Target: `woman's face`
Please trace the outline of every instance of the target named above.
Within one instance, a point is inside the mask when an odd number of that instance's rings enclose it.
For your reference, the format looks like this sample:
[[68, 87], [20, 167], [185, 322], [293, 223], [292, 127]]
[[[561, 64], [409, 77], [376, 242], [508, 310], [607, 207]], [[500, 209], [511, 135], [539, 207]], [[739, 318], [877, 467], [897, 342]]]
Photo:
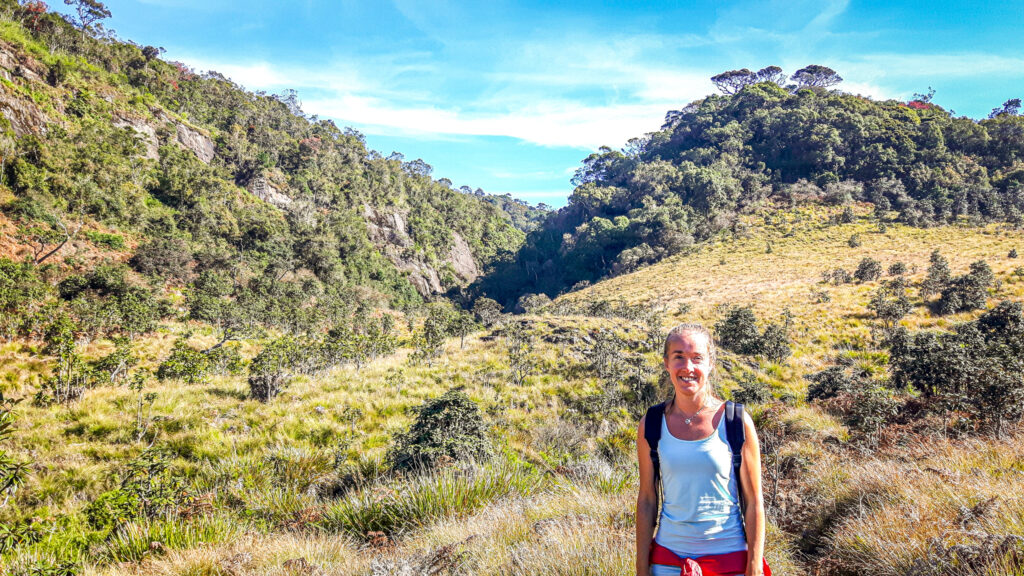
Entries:
[[707, 336], [699, 333], [691, 333], [687, 332], [672, 337], [669, 341], [668, 350], [663, 362], [669, 375], [677, 395], [693, 396], [702, 391], [707, 385], [709, 376], [713, 368], [710, 357]]

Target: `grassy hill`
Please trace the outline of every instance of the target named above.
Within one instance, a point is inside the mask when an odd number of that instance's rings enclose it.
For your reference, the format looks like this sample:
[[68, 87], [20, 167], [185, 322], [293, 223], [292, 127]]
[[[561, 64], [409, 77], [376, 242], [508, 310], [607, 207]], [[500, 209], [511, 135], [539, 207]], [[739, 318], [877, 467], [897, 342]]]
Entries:
[[[732, 305], [749, 305], [764, 322], [789, 312], [793, 355], [781, 362], [723, 351], [721, 387], [727, 395], [740, 394], [752, 381], [766, 384], [772, 395], [752, 405], [764, 439], [769, 518], [769, 558], [779, 574], [1021, 574], [1010, 555], [1022, 530], [1024, 453], [1016, 426], [997, 436], [963, 429], [928, 429], [895, 415], [882, 432], [869, 434], [846, 420], [841, 406], [806, 401], [807, 376], [833, 364], [853, 364], [878, 381], [886, 379], [888, 355], [866, 305], [882, 280], [837, 284], [822, 281], [822, 271], [855, 268], [863, 257], [908, 264], [911, 285], [923, 280], [931, 250], [941, 250], [956, 276], [978, 259], [987, 260], [1000, 283], [988, 300], [1022, 299], [1018, 261], [1007, 256], [1023, 240], [1021, 231], [1002, 226], [913, 228], [895, 224], [880, 233], [867, 205], [856, 207], [856, 221], [838, 224], [839, 209], [812, 206], [765, 212], [693, 251], [564, 296], [548, 307], [447, 344], [434, 360], [417, 360], [414, 333], [405, 333], [397, 352], [369, 362], [298, 377], [268, 404], [250, 399], [244, 376], [217, 375], [191, 385], [176, 379], [147, 381], [141, 389], [101, 384], [68, 406], [16, 405], [14, 436], [2, 445], [13, 459], [33, 463], [26, 482], [3, 510], [5, 529], [23, 538], [2, 555], [9, 574], [64, 565], [86, 574], [364, 574], [383, 573], [564, 574], [629, 574], [632, 568], [636, 412], [645, 402], [639, 382], [656, 387], [659, 345], [647, 336], [683, 319], [715, 324]], [[425, 476], [390, 471], [387, 454], [417, 416], [416, 408], [458, 386], [478, 406], [494, 449], [488, 461], [443, 463]], [[29, 398], [49, 369], [37, 342], [20, 340], [0, 348], [5, 397]], [[197, 347], [214, 343], [213, 329], [172, 321], [138, 342], [139, 367], [154, 369], [184, 333]], [[131, 477], [144, 479], [154, 510], [103, 529], [95, 503], [126, 492]], [[947, 328], [977, 316], [978, 312], [938, 317], [914, 298], [915, 309], [901, 322], [911, 328]], [[508, 352], [518, 337], [527, 343], [525, 358]], [[84, 351], [95, 358], [109, 351], [105, 342]], [[252, 358], [260, 345], [246, 342], [240, 353]], [[513, 369], [526, 364], [528, 374], [518, 383]]]

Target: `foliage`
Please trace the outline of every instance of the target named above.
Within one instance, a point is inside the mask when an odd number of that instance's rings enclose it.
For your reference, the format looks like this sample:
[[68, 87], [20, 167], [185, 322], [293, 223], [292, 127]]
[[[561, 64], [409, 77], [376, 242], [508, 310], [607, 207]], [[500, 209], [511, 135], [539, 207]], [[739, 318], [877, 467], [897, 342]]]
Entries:
[[23, 320], [37, 311], [49, 292], [49, 288], [41, 276], [38, 267], [30, 261], [16, 262], [6, 258], [0, 258], [0, 335], [8, 339], [13, 339], [21, 329]]
[[732, 391], [732, 400], [746, 405], [757, 404], [761, 404], [772, 401], [774, 397], [769, 386], [753, 376], [749, 376], [738, 381], [738, 387]]
[[250, 396], [262, 402], [267, 402], [274, 398], [287, 385], [295, 370], [300, 358], [304, 355], [302, 343], [292, 337], [281, 337], [270, 342], [255, 356], [250, 364], [248, 381], [250, 390]]
[[85, 514], [91, 526], [98, 529], [115, 529], [127, 522], [142, 518], [154, 519], [172, 513], [189, 499], [182, 477], [176, 474], [171, 466], [170, 454], [164, 448], [151, 446], [143, 450], [139, 455], [129, 462], [120, 478], [114, 478], [119, 487], [102, 494], [86, 507]]
[[860, 261], [854, 273], [854, 278], [859, 282], [868, 282], [876, 280], [882, 275], [882, 266], [880, 262], [869, 257], [866, 257]]
[[436, 467], [446, 461], [485, 460], [492, 455], [493, 449], [487, 434], [487, 428], [480, 409], [461, 389], [453, 388], [441, 396], [425, 403], [416, 409], [416, 418], [408, 430], [396, 435], [389, 458], [395, 468], [401, 470]]
[[212, 369], [211, 360], [207, 354], [191, 347], [187, 343], [187, 337], [181, 337], [174, 341], [170, 354], [158, 367], [156, 373], [157, 378], [161, 380], [179, 379], [188, 384], [197, 384], [206, 382]]
[[890, 370], [893, 383], [897, 386], [909, 386], [944, 411], [959, 411], [967, 414], [980, 425], [1000, 430], [1004, 422], [1020, 419], [1024, 412], [1024, 312], [1020, 303], [1004, 301], [975, 320], [958, 325], [952, 333], [922, 332], [910, 333], [900, 328], [891, 340]]
[[[0, 505], [0, 509], [7, 505], [8, 501], [25, 482], [28, 475], [30, 463], [13, 458], [0, 446], [0, 494], [4, 495]], [[18, 403], [6, 400], [0, 394], [0, 444], [6, 443], [12, 437], [15, 420], [12, 408]], [[0, 542], [0, 554], [6, 546]]]
[[474, 302], [472, 310], [476, 317], [484, 326], [489, 328], [498, 322], [501, 318], [503, 309], [499, 303], [492, 299], [484, 297], [480, 297]]
[[[1011, 113], [980, 121], [955, 116], [935, 104], [879, 101], [827, 89], [841, 79], [835, 71], [815, 64], [794, 73], [792, 90], [747, 69], [727, 71], [713, 80], [726, 95], [712, 95], [668, 113], [662, 130], [635, 140], [625, 151], [603, 148], [584, 159], [573, 180], [575, 187], [567, 205], [529, 234], [521, 251], [479, 282], [479, 292], [508, 306], [526, 293], [556, 295], [580, 283], [592, 282], [683, 252], [735, 224], [742, 213], [754, 211], [767, 201], [790, 204], [800, 202], [873, 202], [880, 217], [895, 210], [898, 221], [915, 227], [957, 222], [1018, 221], [1024, 211], [1024, 188], [1013, 174], [1024, 153], [1019, 143], [1024, 117]], [[855, 216], [852, 209], [843, 211], [836, 222]]]
[[753, 355], [760, 352], [761, 334], [757, 327], [757, 319], [751, 307], [733, 307], [728, 310], [720, 321], [715, 324], [715, 333], [720, 344], [725, 348], [740, 354]]
[[757, 326], [757, 320], [752, 308], [734, 306], [727, 310], [721, 320], [715, 324], [715, 333], [719, 342], [724, 348], [740, 354], [749, 355], [762, 355], [773, 362], [783, 362], [791, 353], [787, 324], [769, 323], [762, 333]]
[[912, 305], [907, 294], [906, 285], [902, 277], [898, 277], [892, 280], [883, 282], [873, 296], [868, 306], [882, 323], [886, 330], [891, 331], [901, 319], [912, 310]]
[[933, 295], [939, 294], [945, 289], [951, 278], [951, 273], [947, 259], [941, 255], [937, 248], [930, 254], [930, 263], [926, 273], [926, 278], [920, 283], [919, 294], [922, 299], [926, 299]]
[[991, 269], [985, 261], [978, 261], [970, 264], [970, 270], [968, 274], [951, 279], [942, 290], [936, 306], [938, 313], [942, 315], [985, 308], [988, 295], [988, 288], [994, 284], [994, 276]]
[[524, 385], [527, 377], [533, 373], [535, 368], [535, 361], [531, 354], [533, 344], [527, 330], [521, 323], [511, 322], [504, 327], [501, 333], [505, 341], [505, 350], [509, 366], [510, 380], [516, 386]]

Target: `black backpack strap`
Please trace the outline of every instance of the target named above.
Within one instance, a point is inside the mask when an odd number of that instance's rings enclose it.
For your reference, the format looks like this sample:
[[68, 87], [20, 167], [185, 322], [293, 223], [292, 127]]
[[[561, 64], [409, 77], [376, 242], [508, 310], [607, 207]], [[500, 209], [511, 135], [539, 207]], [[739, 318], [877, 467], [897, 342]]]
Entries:
[[662, 431], [662, 424], [664, 416], [665, 403], [661, 403], [648, 408], [645, 418], [645, 424], [644, 437], [648, 444], [650, 449], [650, 457], [653, 465], [654, 479], [653, 477], [656, 495], [656, 502], [655, 527], [657, 526], [659, 513], [658, 512], [658, 507], [660, 503], [661, 476], [660, 471], [660, 459], [658, 451], [658, 445]]
[[742, 450], [745, 440], [744, 415], [744, 405], [727, 400], [725, 407], [726, 433], [732, 456], [733, 475], [736, 480], [742, 518], [745, 508], [740, 473], [742, 462]]

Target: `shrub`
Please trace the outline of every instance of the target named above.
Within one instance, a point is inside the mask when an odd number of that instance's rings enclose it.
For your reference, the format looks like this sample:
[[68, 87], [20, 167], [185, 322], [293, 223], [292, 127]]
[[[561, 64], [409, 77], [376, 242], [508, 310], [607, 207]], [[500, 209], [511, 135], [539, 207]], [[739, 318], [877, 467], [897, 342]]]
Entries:
[[907, 295], [905, 284], [902, 278], [898, 278], [890, 282], [884, 282], [880, 288], [876, 291], [868, 305], [869, 309], [873, 311], [886, 329], [891, 330], [907, 314], [912, 310], [912, 305]]
[[822, 401], [834, 398], [843, 393], [850, 392], [861, 386], [860, 380], [851, 376], [840, 366], [831, 366], [822, 371], [806, 376], [810, 383], [807, 390], [807, 401]]
[[90, 525], [97, 529], [110, 529], [130, 521], [142, 518], [155, 518], [167, 515], [175, 510], [189, 498], [182, 477], [175, 475], [170, 466], [171, 456], [164, 448], [150, 446], [127, 464], [124, 475], [116, 489], [103, 493], [85, 508], [84, 513]]
[[1010, 259], [1014, 259], [1018, 257], [1018, 253], [1016, 249], [1015, 248], [1010, 250], [1007, 257]]
[[275, 397], [289, 382], [294, 371], [296, 360], [303, 356], [303, 348], [298, 341], [290, 337], [282, 337], [267, 344], [261, 352], [255, 356], [250, 364], [248, 382], [250, 389], [250, 396], [262, 402], [267, 402]]
[[158, 366], [156, 375], [159, 380], [179, 379], [188, 384], [205, 383], [208, 379], [212, 366], [208, 355], [187, 345], [187, 336], [178, 339], [174, 342], [170, 355]]
[[131, 266], [141, 274], [182, 280], [187, 279], [192, 256], [184, 239], [174, 237], [154, 237], [140, 244], [130, 261]]
[[756, 317], [751, 307], [733, 307], [727, 311], [723, 319], [715, 324], [715, 332], [721, 345], [725, 348], [740, 354], [752, 355], [758, 353], [760, 349], [760, 340], [761, 336], [756, 324]]
[[770, 401], [774, 399], [773, 395], [769, 386], [752, 375], [750, 375], [738, 382], [738, 388], [732, 391], [732, 399], [736, 402], [746, 404], [762, 404]]
[[867, 282], [876, 280], [882, 275], [882, 266], [880, 262], [869, 257], [866, 257], [861, 260], [854, 274], [854, 278], [859, 282]]
[[974, 321], [960, 324], [950, 333], [924, 332], [910, 333], [900, 328], [892, 339], [890, 349], [890, 374], [895, 386], [911, 386], [927, 399], [936, 400], [933, 404], [946, 411], [961, 411], [968, 414], [977, 423], [1000, 431], [1004, 422], [1019, 419], [1024, 413], [1024, 376], [1020, 369], [1020, 358], [1024, 356], [1024, 314], [1021, 303], [1004, 301]]
[[125, 248], [124, 236], [116, 234], [104, 233], [92, 231], [86, 231], [84, 234], [90, 241], [97, 245], [103, 246], [115, 250], [121, 250]]
[[517, 312], [526, 313], [528, 314], [537, 312], [544, 307], [552, 303], [551, 299], [547, 295], [543, 294], [527, 294], [520, 297], [517, 302], [515, 308]]
[[835, 268], [830, 274], [826, 272], [823, 276], [828, 282], [829, 280], [835, 285], [847, 284], [853, 281], [853, 277], [848, 270], [840, 268]]
[[783, 325], [773, 323], [768, 325], [763, 332], [759, 332], [756, 323], [756, 317], [750, 307], [733, 307], [727, 311], [725, 317], [715, 325], [715, 332], [718, 338], [718, 342], [725, 348], [740, 354], [751, 355], [762, 355], [774, 362], [783, 362], [791, 353], [787, 328]]
[[[0, 508], [4, 507], [20, 486], [24, 485], [29, 469], [29, 463], [15, 460], [7, 454], [6, 450], [0, 448], [0, 494], [3, 498], [0, 502]], [[12, 409], [16, 402], [6, 401], [0, 394], [0, 443], [4, 443], [13, 436], [14, 422], [14, 417]], [[0, 554], [6, 545], [0, 539]]]
[[849, 237], [847, 244], [851, 248], [856, 248], [861, 246], [862, 242], [859, 234], [854, 234]]
[[759, 353], [774, 362], [782, 362], [791, 355], [792, 352], [789, 343], [788, 332], [784, 325], [772, 323], [767, 325], [760, 337], [759, 346]]
[[931, 253], [929, 267], [926, 274], [926, 278], [921, 282], [919, 289], [919, 294], [922, 299], [926, 299], [935, 294], [940, 294], [949, 282], [951, 277], [951, 274], [948, 262], [937, 249]]
[[460, 461], [471, 460], [482, 460], [490, 457], [493, 450], [487, 435], [487, 428], [479, 408], [461, 389], [455, 388], [437, 398], [426, 402], [416, 410], [417, 417], [408, 430], [397, 435], [389, 458], [394, 468], [404, 470], [435, 467], [444, 460]]
[[958, 277], [948, 282], [942, 291], [936, 307], [939, 314], [943, 315], [947, 314], [984, 308], [986, 304], [988, 295], [988, 289], [994, 282], [994, 276], [986, 261], [978, 261], [971, 264], [969, 273]]
[[889, 275], [896, 276], [902, 276], [908, 272], [908, 268], [906, 264], [902, 262], [896, 262], [889, 266], [888, 271]]
[[502, 307], [497, 301], [485, 297], [481, 297], [474, 302], [472, 310], [480, 322], [486, 327], [490, 327], [500, 320], [502, 313]]

